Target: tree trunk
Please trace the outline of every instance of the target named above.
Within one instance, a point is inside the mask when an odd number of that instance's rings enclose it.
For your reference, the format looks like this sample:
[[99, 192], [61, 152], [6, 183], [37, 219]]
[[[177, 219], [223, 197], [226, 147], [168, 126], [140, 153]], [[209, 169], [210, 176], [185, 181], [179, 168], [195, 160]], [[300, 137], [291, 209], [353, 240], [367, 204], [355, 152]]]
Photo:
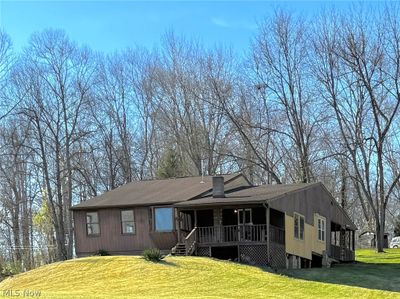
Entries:
[[377, 222], [376, 227], [375, 233], [376, 237], [376, 248], [377, 252], [384, 252], [383, 247], [383, 239], [384, 231], [381, 224]]

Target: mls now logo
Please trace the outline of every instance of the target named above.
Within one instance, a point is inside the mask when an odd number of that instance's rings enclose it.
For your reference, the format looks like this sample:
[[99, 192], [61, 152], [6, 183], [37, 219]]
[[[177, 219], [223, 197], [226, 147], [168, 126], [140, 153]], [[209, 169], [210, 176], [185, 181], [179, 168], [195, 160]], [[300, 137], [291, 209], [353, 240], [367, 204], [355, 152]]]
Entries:
[[25, 298], [32, 297], [40, 297], [41, 295], [41, 291], [33, 290], [22, 290], [24, 291], [18, 290], [4, 290], [2, 294], [5, 297], [27, 297]]

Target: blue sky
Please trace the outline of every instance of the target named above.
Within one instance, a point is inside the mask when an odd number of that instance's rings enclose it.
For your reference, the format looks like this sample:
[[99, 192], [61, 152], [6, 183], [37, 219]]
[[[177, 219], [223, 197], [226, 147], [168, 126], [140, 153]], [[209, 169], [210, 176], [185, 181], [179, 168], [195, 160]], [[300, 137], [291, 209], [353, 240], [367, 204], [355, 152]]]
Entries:
[[[81, 44], [85, 44], [96, 50], [110, 52], [130, 46], [140, 45], [150, 48], [158, 44], [162, 35], [169, 30], [174, 30], [177, 34], [198, 39], [210, 46], [215, 44], [229, 46], [239, 52], [244, 50], [248, 47], [250, 38], [255, 35], [258, 22], [270, 14], [277, 8], [283, 8], [306, 15], [315, 13], [333, 3], [313, 1], [285, 1], [281, 2], [265, 1], [217, 1], [179, 1], [175, 2], [165, 1], [57, 1], [8, 1], [0, 0], [0, 26], [10, 35], [17, 51], [27, 44], [29, 37], [33, 32], [42, 30], [46, 28], [56, 28], [65, 30], [71, 39]], [[345, 1], [340, 1], [332, 4], [339, 9], [349, 6]]]

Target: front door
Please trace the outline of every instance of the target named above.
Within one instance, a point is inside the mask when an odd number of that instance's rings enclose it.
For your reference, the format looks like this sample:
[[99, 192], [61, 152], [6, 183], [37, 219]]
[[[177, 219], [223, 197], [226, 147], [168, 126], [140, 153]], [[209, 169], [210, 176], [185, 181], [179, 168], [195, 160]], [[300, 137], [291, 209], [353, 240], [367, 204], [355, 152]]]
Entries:
[[238, 223], [239, 225], [243, 225], [252, 224], [252, 210], [251, 208], [247, 208], [245, 209], [239, 209], [238, 212]]
[[252, 210], [251, 208], [248, 208], [244, 209], [239, 209], [238, 212], [238, 225], [239, 231], [238, 229], [239, 236], [239, 240], [242, 241], [249, 240], [251, 236], [252, 215]]

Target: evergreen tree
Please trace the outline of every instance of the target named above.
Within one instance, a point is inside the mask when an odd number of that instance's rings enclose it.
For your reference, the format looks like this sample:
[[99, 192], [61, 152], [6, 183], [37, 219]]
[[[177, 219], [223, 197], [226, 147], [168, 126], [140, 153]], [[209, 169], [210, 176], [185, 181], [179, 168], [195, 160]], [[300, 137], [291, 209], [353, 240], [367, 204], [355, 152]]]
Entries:
[[184, 175], [184, 169], [181, 157], [179, 155], [174, 149], [168, 149], [164, 154], [162, 158], [161, 164], [157, 171], [156, 177], [159, 179], [164, 179], [168, 178], [181, 177]]

